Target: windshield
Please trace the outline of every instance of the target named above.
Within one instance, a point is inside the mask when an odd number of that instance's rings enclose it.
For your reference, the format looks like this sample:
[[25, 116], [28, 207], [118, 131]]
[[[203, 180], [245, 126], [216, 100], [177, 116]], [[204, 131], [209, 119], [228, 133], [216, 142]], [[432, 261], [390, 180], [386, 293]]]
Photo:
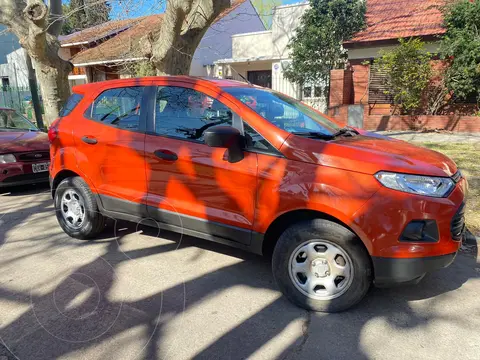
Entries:
[[265, 89], [236, 87], [227, 87], [222, 89], [241, 101], [264, 118], [278, 127], [289, 132], [298, 134], [319, 133], [327, 135], [334, 135], [340, 128], [340, 127], [317, 112], [299, 101], [277, 92]]
[[0, 109], [0, 131], [19, 131], [17, 130], [26, 131], [39, 131], [38, 128], [25, 118], [14, 110], [6, 109]]

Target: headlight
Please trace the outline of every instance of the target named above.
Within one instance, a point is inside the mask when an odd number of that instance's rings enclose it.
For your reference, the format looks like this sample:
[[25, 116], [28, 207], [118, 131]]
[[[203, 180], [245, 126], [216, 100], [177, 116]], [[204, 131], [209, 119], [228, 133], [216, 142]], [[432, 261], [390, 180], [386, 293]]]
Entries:
[[0, 155], [0, 164], [12, 163], [16, 162], [16, 159], [14, 155], [12, 154], [3, 154], [5, 155]]
[[374, 175], [380, 183], [386, 187], [392, 189], [414, 194], [435, 197], [443, 197], [449, 194], [454, 186], [453, 180], [449, 178], [414, 175], [397, 173], [385, 172], [381, 171]]

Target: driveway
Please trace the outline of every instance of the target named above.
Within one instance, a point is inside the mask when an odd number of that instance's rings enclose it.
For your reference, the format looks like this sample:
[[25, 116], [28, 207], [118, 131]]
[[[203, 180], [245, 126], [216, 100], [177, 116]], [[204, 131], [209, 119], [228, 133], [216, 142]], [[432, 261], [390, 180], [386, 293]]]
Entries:
[[372, 289], [365, 300], [349, 312], [334, 314], [309, 313], [293, 306], [281, 296], [273, 281], [268, 260], [206, 241], [145, 228], [140, 224], [118, 223], [97, 241], [80, 241], [67, 237], [58, 227], [47, 188], [32, 192], [18, 191], [0, 196], [0, 336], [4, 346], [0, 348], [0, 359], [191, 359], [389, 359], [424, 359], [451, 358], [478, 359], [480, 351], [480, 270], [476, 248], [465, 248], [452, 266], [429, 275], [417, 286], [384, 290]]

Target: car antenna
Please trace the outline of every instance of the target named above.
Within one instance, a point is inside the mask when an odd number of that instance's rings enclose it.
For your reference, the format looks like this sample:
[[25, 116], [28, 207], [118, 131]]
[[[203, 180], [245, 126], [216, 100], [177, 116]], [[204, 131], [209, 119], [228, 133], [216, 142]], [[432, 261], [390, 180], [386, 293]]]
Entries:
[[233, 71], [237, 73], [237, 75], [238, 75], [246, 82], [250, 85], [253, 86], [255, 85], [253, 84], [246, 78], [235, 69], [234, 68], [230, 66], [230, 69], [235, 70]]

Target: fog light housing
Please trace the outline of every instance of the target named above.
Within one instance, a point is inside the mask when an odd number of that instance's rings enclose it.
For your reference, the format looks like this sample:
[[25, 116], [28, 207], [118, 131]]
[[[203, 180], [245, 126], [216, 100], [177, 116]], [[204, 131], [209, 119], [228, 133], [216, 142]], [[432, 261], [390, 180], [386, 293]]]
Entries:
[[426, 242], [430, 243], [439, 241], [439, 234], [438, 227], [435, 220], [413, 220], [406, 226], [400, 238], [400, 241], [405, 242]]

